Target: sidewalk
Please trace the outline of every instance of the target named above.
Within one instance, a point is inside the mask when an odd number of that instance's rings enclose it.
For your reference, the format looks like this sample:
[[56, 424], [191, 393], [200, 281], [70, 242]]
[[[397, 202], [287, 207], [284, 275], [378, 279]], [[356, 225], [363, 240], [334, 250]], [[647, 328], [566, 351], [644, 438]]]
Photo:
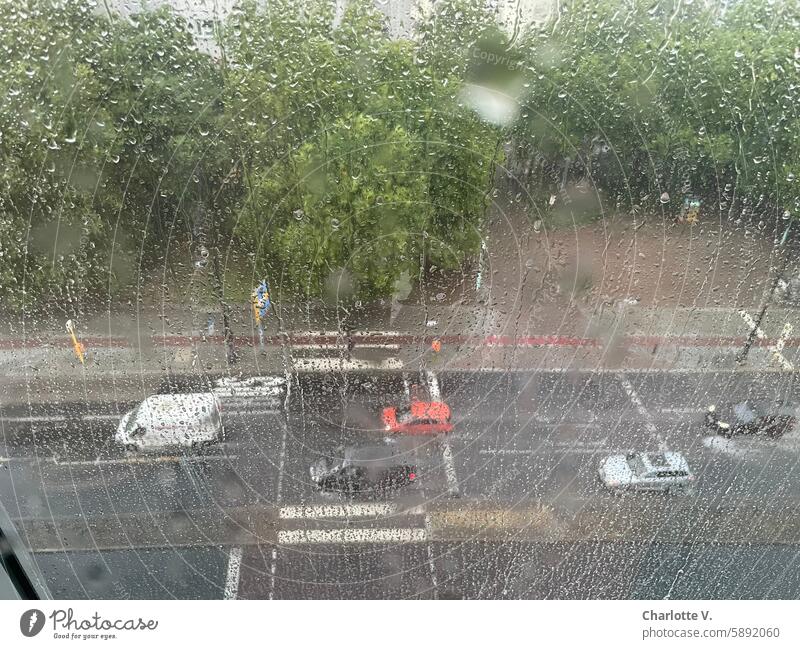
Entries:
[[[69, 335], [46, 331], [31, 339], [0, 337], [0, 405], [48, 400], [136, 400], [155, 392], [169, 376], [204, 378], [232, 374], [255, 375], [293, 372], [416, 371], [422, 367], [454, 371], [508, 371], [531, 370], [568, 371], [791, 371], [775, 358], [773, 351], [787, 322], [800, 334], [800, 311], [773, 307], [762, 322], [765, 339], [757, 339], [744, 365], [735, 362], [750, 328], [736, 309], [649, 308], [628, 306], [595, 314], [583, 314], [561, 329], [555, 327], [537, 332], [518, 329], [490, 307], [466, 323], [463, 305], [434, 307], [402, 306], [391, 330], [351, 331], [354, 347], [348, 355], [346, 336], [333, 331], [278, 331], [272, 321], [261, 344], [257, 332], [241, 332], [233, 338], [237, 361], [229, 365], [224, 337], [217, 331], [179, 331], [174, 322], [167, 331], [159, 314], [133, 322], [115, 322], [106, 332], [78, 332], [86, 353], [84, 366], [75, 357]], [[800, 364], [800, 335], [785, 335], [781, 355], [789, 365]], [[430, 347], [435, 339], [442, 344], [437, 354]]]

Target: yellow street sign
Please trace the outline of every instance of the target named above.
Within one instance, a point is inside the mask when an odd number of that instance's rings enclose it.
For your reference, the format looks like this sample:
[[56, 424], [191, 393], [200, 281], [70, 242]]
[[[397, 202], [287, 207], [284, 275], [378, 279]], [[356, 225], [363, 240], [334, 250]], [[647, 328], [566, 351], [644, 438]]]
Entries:
[[74, 326], [72, 320], [68, 320], [65, 325], [66, 330], [71, 336], [73, 344], [74, 352], [76, 356], [80, 361], [82, 365], [85, 364], [84, 349], [82, 344], [78, 341], [75, 333]]

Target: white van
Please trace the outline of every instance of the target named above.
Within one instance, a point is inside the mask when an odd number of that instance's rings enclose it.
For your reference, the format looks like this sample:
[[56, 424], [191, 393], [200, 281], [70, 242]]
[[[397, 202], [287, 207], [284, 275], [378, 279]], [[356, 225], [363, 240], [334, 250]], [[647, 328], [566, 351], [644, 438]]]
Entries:
[[192, 447], [215, 442], [222, 438], [224, 431], [220, 416], [219, 406], [216, 397], [211, 393], [190, 393], [188, 394], [161, 394], [148, 397], [138, 406], [123, 416], [118, 426], [115, 439], [129, 450], [140, 450], [159, 449], [165, 447]]

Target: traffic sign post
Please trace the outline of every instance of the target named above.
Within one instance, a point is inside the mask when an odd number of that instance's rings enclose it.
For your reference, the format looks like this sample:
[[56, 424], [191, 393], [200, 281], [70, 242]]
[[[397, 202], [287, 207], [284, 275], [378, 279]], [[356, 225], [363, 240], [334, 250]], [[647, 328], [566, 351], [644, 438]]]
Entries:
[[83, 366], [85, 364], [84, 351], [82, 344], [78, 341], [75, 332], [74, 325], [72, 320], [68, 320], [65, 324], [66, 331], [70, 334], [72, 339], [74, 352], [76, 356], [80, 361]]
[[269, 293], [269, 287], [265, 279], [262, 281], [255, 291], [255, 295], [257, 302], [259, 320], [265, 318], [270, 307], [271, 307], [271, 303]]
[[264, 333], [262, 321], [266, 316], [271, 306], [271, 302], [269, 292], [269, 287], [266, 280], [262, 280], [258, 287], [252, 292], [252, 304], [254, 313], [254, 317], [259, 328], [259, 343], [263, 348], [264, 342]]

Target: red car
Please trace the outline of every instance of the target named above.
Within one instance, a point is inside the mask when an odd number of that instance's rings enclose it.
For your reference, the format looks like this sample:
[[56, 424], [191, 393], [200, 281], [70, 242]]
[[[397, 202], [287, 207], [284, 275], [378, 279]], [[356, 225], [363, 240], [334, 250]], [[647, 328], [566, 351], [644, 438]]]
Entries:
[[420, 434], [429, 434], [448, 433], [454, 428], [450, 422], [451, 412], [449, 406], [442, 402], [431, 402], [412, 400], [410, 405], [398, 408], [394, 407], [388, 407], [383, 410], [382, 416], [386, 431], [391, 433]]

